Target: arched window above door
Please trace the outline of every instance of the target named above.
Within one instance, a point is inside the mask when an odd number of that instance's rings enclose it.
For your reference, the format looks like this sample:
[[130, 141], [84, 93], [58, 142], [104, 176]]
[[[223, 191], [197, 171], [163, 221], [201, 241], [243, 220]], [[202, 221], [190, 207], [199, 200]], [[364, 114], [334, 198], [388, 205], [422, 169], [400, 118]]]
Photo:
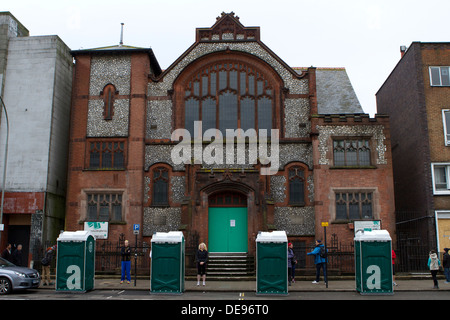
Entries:
[[[175, 120], [177, 128], [183, 127], [188, 130], [193, 138], [201, 136], [209, 129], [218, 129], [225, 138], [227, 129], [254, 129], [257, 133], [261, 129], [266, 129], [269, 137], [272, 129], [279, 128], [279, 94], [282, 83], [278, 75], [268, 66], [263, 62], [247, 56], [243, 58], [238, 54], [229, 53], [214, 55], [187, 68], [176, 84], [177, 104], [181, 117]], [[202, 121], [202, 131], [194, 132], [194, 121]]]
[[247, 205], [247, 197], [244, 195], [240, 193], [234, 192], [219, 192], [221, 193], [216, 193], [210, 196], [208, 202], [209, 207], [246, 207]]

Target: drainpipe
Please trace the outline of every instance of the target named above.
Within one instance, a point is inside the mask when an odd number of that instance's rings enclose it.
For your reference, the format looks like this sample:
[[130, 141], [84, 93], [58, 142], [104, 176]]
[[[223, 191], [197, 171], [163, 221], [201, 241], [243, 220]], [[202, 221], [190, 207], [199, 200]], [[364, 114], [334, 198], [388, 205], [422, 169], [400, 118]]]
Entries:
[[4, 198], [5, 189], [6, 185], [6, 178], [7, 158], [8, 149], [9, 133], [9, 123], [6, 106], [5, 105], [1, 96], [0, 95], [0, 99], [4, 111], [7, 129], [6, 134], [6, 139], [4, 157], [3, 175], [2, 192], [1, 198], [0, 219], [0, 224], [3, 228], [0, 228], [0, 233], [4, 228], [3, 224], [2, 226], [3, 218]]

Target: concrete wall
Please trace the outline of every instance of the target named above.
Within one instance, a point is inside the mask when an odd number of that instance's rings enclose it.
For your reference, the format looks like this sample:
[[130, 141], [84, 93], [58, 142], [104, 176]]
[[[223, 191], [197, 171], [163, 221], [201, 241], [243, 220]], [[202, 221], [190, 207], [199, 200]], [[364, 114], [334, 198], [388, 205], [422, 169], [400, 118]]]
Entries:
[[[10, 127], [9, 138], [7, 176], [6, 187], [8, 191], [45, 191], [47, 187], [47, 178], [53, 192], [63, 194], [65, 188], [66, 160], [61, 161], [61, 155], [66, 159], [67, 142], [69, 120], [71, 75], [72, 61], [69, 50], [57, 36], [12, 38], [9, 42], [6, 71], [3, 78], [4, 84], [4, 101], [7, 107]], [[0, 132], [1, 137], [6, 137], [6, 125], [3, 117]], [[3, 160], [5, 139], [0, 142], [0, 156]]]

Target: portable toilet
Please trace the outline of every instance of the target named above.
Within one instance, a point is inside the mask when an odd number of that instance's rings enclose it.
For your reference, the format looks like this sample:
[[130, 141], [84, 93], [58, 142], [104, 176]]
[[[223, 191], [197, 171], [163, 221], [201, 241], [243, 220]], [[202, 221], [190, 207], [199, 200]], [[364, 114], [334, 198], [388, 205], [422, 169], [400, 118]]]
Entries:
[[185, 288], [185, 243], [183, 233], [180, 231], [173, 231], [166, 233], [162, 232], [158, 232], [153, 235], [151, 242], [151, 280], [150, 287], [152, 293], [168, 293], [181, 294]]
[[355, 272], [356, 290], [362, 294], [393, 294], [392, 246], [391, 244], [392, 240], [387, 230], [374, 230], [372, 231], [358, 231], [355, 236], [354, 241], [355, 267]]
[[260, 232], [256, 239], [256, 272], [257, 276], [256, 283], [256, 294], [288, 294], [288, 277], [287, 236], [285, 231], [273, 231], [271, 232]]
[[73, 232], [62, 232], [57, 240], [57, 253], [56, 276], [56, 291], [64, 291], [85, 292], [94, 289], [95, 261], [95, 239], [90, 231], [77, 231]]

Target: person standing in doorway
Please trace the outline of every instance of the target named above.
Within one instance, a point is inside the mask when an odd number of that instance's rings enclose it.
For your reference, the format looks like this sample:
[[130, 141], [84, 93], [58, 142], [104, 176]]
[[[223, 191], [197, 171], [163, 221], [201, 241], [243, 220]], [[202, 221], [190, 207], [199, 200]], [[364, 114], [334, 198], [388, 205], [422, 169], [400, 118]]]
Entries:
[[440, 264], [441, 264], [439, 259], [435, 250], [431, 250], [429, 255], [428, 264], [427, 264], [431, 272], [432, 277], [434, 285], [433, 289], [439, 289], [437, 277], [437, 273], [439, 270]]
[[13, 253], [12, 255], [13, 263], [14, 264], [17, 266], [23, 267], [23, 256], [22, 247], [24, 247], [20, 244], [18, 244], [16, 249]]
[[448, 252], [449, 248], [444, 248], [443, 261], [444, 274], [446, 279], [445, 283], [448, 284], [450, 283], [450, 256]]
[[327, 277], [326, 262], [327, 260], [325, 256], [326, 255], [324, 246], [321, 242], [321, 240], [316, 240], [315, 245], [317, 246], [309, 253], [306, 254], [309, 255], [314, 255], [314, 261], [316, 268], [316, 279], [311, 283], [317, 284], [319, 283], [320, 277], [320, 269], [322, 268], [323, 270], [324, 282], [327, 283]]
[[122, 284], [126, 276], [127, 282], [127, 284], [130, 284], [131, 278], [130, 274], [131, 266], [130, 255], [131, 257], [131, 248], [130, 248], [128, 240], [125, 240], [124, 245], [121, 249], [121, 279], [120, 283]]
[[9, 261], [10, 262], [12, 262], [12, 258], [11, 247], [12, 247], [10, 243], [8, 243], [7, 246], [3, 252], [2, 251], [1, 257]]
[[200, 243], [196, 254], [197, 268], [197, 286], [201, 285], [200, 284], [200, 278], [202, 277], [203, 282], [203, 286], [205, 286], [206, 276], [206, 266], [208, 259], [208, 252], [205, 243]]

